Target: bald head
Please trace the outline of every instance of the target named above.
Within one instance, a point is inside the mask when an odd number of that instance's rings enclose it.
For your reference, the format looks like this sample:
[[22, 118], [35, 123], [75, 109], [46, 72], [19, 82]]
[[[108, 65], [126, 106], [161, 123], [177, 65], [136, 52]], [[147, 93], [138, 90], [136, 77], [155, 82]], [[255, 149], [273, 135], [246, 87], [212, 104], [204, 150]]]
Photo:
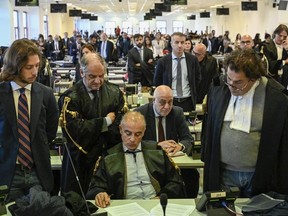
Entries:
[[161, 85], [157, 87], [154, 92], [154, 98], [158, 98], [162, 96], [168, 96], [173, 98], [173, 94], [172, 90], [169, 86], [163, 85]]
[[173, 93], [170, 87], [165, 85], [161, 85], [156, 88], [154, 92], [154, 97], [153, 106], [156, 112], [161, 116], [167, 116], [170, 112], [172, 110], [173, 104]]
[[240, 48], [243, 49], [252, 49], [254, 45], [254, 43], [252, 37], [249, 35], [243, 35], [241, 38]]
[[202, 43], [199, 43], [195, 45], [193, 49], [193, 54], [197, 57], [198, 61], [199, 62], [203, 61], [203, 60], [206, 55], [206, 50], [207, 50], [206, 46]]

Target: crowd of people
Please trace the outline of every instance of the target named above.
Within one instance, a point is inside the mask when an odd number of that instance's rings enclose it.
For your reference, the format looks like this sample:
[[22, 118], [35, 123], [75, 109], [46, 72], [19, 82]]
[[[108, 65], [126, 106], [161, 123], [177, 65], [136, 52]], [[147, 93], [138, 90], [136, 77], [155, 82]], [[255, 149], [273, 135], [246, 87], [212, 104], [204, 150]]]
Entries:
[[[199, 188], [199, 172], [195, 169], [180, 171], [170, 157], [180, 151], [190, 154], [194, 140], [190, 133], [183, 113], [195, 110], [197, 104], [205, 103], [201, 141], [201, 158], [205, 164], [204, 169], [204, 191], [219, 190], [231, 187], [239, 187], [241, 197], [251, 197], [258, 194], [273, 191], [283, 194], [288, 194], [288, 99], [287, 95], [288, 75], [288, 29], [286, 25], [281, 24], [274, 31], [271, 38], [265, 34], [265, 41], [261, 41], [259, 33], [254, 36], [238, 34], [232, 48], [228, 30], [223, 36], [215, 37], [215, 31], [203, 35], [196, 44], [192, 35], [176, 32], [165, 38], [159, 31], [155, 34], [136, 34], [131, 37], [117, 29], [118, 38], [115, 43], [109, 40], [106, 32], [98, 32], [89, 36], [86, 34], [87, 41], [83, 40], [82, 35], [75, 30], [71, 38], [66, 31], [62, 39], [57, 35], [48, 37], [46, 42], [41, 34], [38, 41], [20, 39], [13, 42], [4, 54], [0, 80], [0, 185], [8, 185], [9, 191], [6, 202], [10, 202], [27, 195], [33, 186], [40, 185], [44, 191], [51, 192], [53, 188], [53, 179], [50, 161], [49, 145], [56, 136], [58, 119], [64, 136], [67, 140], [67, 149], [64, 149], [61, 173], [61, 193], [73, 191], [95, 201], [98, 206], [105, 207], [110, 204], [110, 199], [149, 199], [159, 197], [161, 193], [165, 193], [171, 198], [197, 197]], [[143, 105], [132, 111], [126, 111], [124, 94], [117, 85], [111, 83], [105, 79], [108, 63], [126, 57], [129, 83], [140, 83], [144, 86], [155, 86], [153, 99], [149, 104]], [[64, 59], [66, 55], [71, 55], [78, 74], [77, 82], [61, 95], [57, 103], [51, 88], [40, 83], [37, 77], [41, 73], [40, 68], [43, 57], [55, 60]], [[213, 54], [226, 54], [222, 65], [224, 72], [219, 69], [220, 62]]]

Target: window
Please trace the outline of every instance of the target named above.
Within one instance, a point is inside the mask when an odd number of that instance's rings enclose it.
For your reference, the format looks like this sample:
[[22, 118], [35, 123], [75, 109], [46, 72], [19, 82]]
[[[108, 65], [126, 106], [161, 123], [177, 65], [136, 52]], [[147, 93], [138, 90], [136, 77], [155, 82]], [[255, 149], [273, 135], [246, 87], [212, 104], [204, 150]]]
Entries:
[[166, 34], [167, 30], [167, 26], [166, 21], [156, 21], [156, 32], [160, 31], [162, 35], [163, 34]]
[[22, 16], [23, 22], [23, 26], [24, 38], [28, 38], [28, 16], [27, 12], [23, 12]]
[[172, 28], [173, 32], [183, 32], [184, 28], [183, 23], [183, 21], [173, 21], [173, 30]]
[[48, 16], [46, 15], [43, 16], [44, 26], [43, 24], [44, 28], [44, 38], [48, 38]]
[[115, 22], [105, 22], [105, 28], [104, 32], [106, 33], [108, 37], [115, 34], [115, 29], [116, 27]]
[[127, 21], [123, 21], [125, 22], [122, 22], [122, 28], [123, 32], [125, 32], [129, 35], [133, 35], [133, 30], [132, 23]]
[[16, 10], [13, 11], [14, 27], [14, 38], [15, 40], [19, 39], [19, 12]]
[[144, 35], [145, 32], [149, 32], [150, 28], [149, 23], [149, 21], [140, 21], [139, 24], [140, 30], [140, 34]]

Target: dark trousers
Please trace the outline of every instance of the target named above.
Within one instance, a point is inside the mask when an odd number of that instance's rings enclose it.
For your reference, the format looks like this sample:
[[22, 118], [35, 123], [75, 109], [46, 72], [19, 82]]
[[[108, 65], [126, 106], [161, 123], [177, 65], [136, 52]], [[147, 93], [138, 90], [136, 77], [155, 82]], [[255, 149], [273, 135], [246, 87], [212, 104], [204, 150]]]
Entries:
[[181, 173], [183, 180], [184, 181], [186, 190], [187, 198], [196, 198], [198, 194], [199, 188], [199, 175], [200, 177], [198, 170], [194, 168], [195, 169], [181, 169]]
[[25, 196], [29, 194], [29, 189], [36, 185], [41, 185], [37, 175], [36, 172], [35, 168], [29, 169], [19, 164], [16, 164], [13, 181], [12, 182], [8, 196], [5, 202], [8, 203], [14, 201], [18, 198], [22, 198], [22, 196]]
[[190, 111], [195, 110], [191, 97], [187, 97], [187, 98], [180, 99], [174, 98], [173, 101], [173, 105], [181, 107], [183, 110], [183, 112], [192, 112]]

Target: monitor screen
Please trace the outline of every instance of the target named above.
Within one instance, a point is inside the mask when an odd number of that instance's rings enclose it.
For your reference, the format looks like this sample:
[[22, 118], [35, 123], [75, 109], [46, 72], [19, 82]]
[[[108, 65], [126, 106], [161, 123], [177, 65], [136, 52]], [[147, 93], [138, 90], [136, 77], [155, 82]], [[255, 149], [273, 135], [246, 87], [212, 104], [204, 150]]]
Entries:
[[192, 16], [187, 16], [187, 20], [196, 20], [196, 15], [190, 15]]
[[90, 21], [97, 21], [98, 20], [98, 16], [92, 16], [88, 19], [90, 19]]
[[175, 5], [187, 5], [187, 0], [164, 0], [164, 4]]
[[39, 0], [15, 0], [15, 6], [39, 6]]
[[257, 2], [253, 1], [255, 2], [250, 1], [246, 2], [248, 1], [242, 1], [241, 3], [241, 7], [242, 11], [257, 11]]
[[288, 1], [284, 1], [280, 0], [278, 8], [278, 10], [286, 10], [287, 9], [287, 5]]
[[82, 13], [81, 18], [82, 19], [90, 19], [91, 18], [91, 14], [87, 13]]
[[210, 18], [210, 12], [201, 12], [200, 14], [200, 18]]
[[82, 10], [78, 10], [74, 9], [75, 10], [69, 10], [69, 17], [81, 17], [82, 13]]
[[229, 15], [229, 8], [217, 8], [216, 11], [216, 15]]
[[50, 4], [50, 12], [53, 13], [67, 13], [67, 4], [62, 4], [58, 3], [56, 4]]
[[155, 3], [155, 12], [171, 12], [171, 5], [166, 4], [162, 3]]
[[150, 14], [156, 17], [157, 16], [162, 16], [162, 12], [160, 11], [156, 12], [158, 11], [155, 11], [155, 9], [150, 9]]

